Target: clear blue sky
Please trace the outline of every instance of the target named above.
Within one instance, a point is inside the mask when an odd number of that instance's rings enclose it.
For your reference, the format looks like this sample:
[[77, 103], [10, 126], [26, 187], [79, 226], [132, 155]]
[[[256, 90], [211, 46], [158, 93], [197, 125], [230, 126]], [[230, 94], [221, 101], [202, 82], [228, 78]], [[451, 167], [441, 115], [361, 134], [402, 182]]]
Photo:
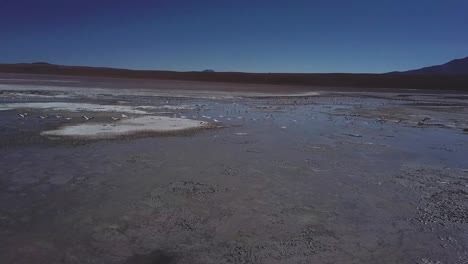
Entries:
[[210, 69], [222, 71], [277, 72], [383, 72], [408, 69], [443, 63], [452, 59], [468, 56], [468, 0], [378, 0], [270, 1], [243, 0], [189, 1], [169, 0], [165, 1], [77, 0], [0, 0], [0, 63], [43, 61], [60, 64], [75, 65], [106, 66], [139, 69], [160, 69], [184, 71]]

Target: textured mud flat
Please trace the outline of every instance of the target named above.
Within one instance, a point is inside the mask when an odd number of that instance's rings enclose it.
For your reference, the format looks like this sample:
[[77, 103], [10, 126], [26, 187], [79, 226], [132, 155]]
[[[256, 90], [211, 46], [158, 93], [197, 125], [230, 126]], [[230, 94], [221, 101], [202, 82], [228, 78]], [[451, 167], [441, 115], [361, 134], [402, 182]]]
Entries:
[[[67, 92], [41, 90], [40, 97], [32, 96], [40, 87], [30, 91], [19, 89], [13, 97], [5, 96], [0, 98], [0, 175], [0, 263], [110, 263], [204, 263], [376, 263], [459, 264], [468, 263], [468, 163], [467, 104], [465, 95], [380, 93], [376, 94], [325, 92], [313, 96], [260, 98], [227, 96], [221, 98], [152, 96], [137, 90], [133, 93], [103, 91], [99, 96], [79, 94], [69, 97], [64, 96]], [[155, 134], [109, 138], [153, 125], [170, 129], [196, 127], [197, 133]], [[57, 134], [105, 136], [89, 141], [80, 139], [56, 140], [44, 135], [47, 130]], [[209, 123], [223, 129], [202, 129]]]

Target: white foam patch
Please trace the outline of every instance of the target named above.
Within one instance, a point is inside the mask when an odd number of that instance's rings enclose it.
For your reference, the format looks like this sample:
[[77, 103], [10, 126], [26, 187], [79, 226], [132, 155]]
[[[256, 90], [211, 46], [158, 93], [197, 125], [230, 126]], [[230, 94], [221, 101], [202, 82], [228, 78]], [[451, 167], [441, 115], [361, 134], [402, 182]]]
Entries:
[[124, 136], [141, 133], [149, 133], [153, 132], [158, 133], [180, 131], [195, 129], [206, 128], [210, 127], [210, 123], [191, 119], [179, 118], [174, 118], [163, 116], [146, 116], [132, 119], [127, 119], [113, 123], [90, 123], [66, 126], [56, 130], [42, 132], [41, 135], [46, 136], [69, 137], [88, 138], [92, 139], [109, 138]]

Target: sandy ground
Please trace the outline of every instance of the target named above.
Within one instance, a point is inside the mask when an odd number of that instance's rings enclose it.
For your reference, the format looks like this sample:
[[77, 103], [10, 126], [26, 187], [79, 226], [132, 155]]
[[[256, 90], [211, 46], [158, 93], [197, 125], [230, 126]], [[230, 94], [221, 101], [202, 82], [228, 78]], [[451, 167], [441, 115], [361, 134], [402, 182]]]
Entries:
[[[152, 263], [375, 263], [460, 264], [468, 262], [468, 102], [465, 94], [398, 92], [377, 93], [322, 91], [308, 95], [286, 96], [280, 93], [266, 96], [252, 96], [238, 92], [221, 91], [214, 96], [208, 91], [149, 91], [145, 89], [111, 90], [109, 82], [101, 87], [50, 85], [41, 81], [36, 84], [8, 81], [0, 86], [0, 249], [0, 263], [122, 263], [131, 264]], [[214, 124], [218, 128], [163, 135], [141, 134], [115, 139], [52, 139], [40, 133], [78, 126], [99, 126], [161, 115], [170, 120], [181, 119]]]

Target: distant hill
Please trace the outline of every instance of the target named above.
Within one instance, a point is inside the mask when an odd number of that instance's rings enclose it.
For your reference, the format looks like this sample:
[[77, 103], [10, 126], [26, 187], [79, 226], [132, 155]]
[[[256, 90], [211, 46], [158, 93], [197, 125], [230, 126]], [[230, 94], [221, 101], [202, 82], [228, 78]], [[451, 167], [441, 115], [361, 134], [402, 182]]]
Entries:
[[94, 77], [138, 79], [172, 80], [248, 84], [266, 84], [296, 86], [301, 86], [305, 89], [333, 87], [350, 89], [375, 88], [427, 89], [442, 90], [463, 90], [468, 91], [468, 75], [459, 70], [454, 75], [455, 69], [461, 69], [467, 59], [450, 62], [444, 66], [450, 74], [444, 74], [439, 71], [424, 70], [424, 74], [417, 71], [383, 74], [367, 74], [333, 73], [322, 74], [314, 73], [259, 73], [198, 71], [186, 72], [151, 70], [135, 70], [100, 67], [74, 66], [57, 65], [44, 62], [34, 63], [0, 64], [0, 73], [17, 74], [51, 75], [85, 77]]
[[412, 74], [435, 75], [468, 75], [468, 57], [461, 59], [456, 59], [444, 64], [434, 66], [426, 67], [419, 69], [401, 72], [395, 72], [393, 73], [406, 74]]
[[30, 64], [34, 65], [38, 65], [51, 66], [52, 64], [45, 62], [34, 62]]

